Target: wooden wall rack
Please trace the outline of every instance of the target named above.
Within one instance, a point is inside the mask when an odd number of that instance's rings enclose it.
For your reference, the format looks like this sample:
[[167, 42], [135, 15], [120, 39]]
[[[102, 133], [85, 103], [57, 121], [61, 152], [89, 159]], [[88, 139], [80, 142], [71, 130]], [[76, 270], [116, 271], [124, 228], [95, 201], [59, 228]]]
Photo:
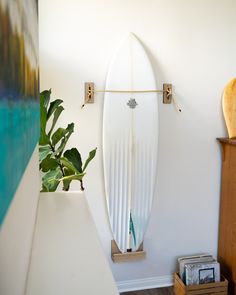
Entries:
[[85, 91], [84, 100], [84, 104], [81, 106], [83, 107], [88, 103], [94, 103], [94, 95], [97, 93], [103, 93], [107, 92], [114, 93], [156, 93], [162, 93], [163, 95], [163, 103], [166, 104], [170, 104], [172, 101], [172, 84], [166, 83], [163, 84], [163, 90], [150, 89], [148, 90], [111, 90], [95, 90], [95, 86], [94, 82], [86, 82], [84, 87]]

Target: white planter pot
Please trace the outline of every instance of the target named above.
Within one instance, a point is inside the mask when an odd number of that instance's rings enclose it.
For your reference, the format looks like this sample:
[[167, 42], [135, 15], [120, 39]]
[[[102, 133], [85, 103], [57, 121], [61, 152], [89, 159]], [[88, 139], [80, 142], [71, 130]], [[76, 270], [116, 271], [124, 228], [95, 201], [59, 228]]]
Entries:
[[41, 193], [40, 196], [34, 241], [27, 288], [27, 295], [48, 295], [101, 294], [107, 295], [118, 294], [113, 278], [99, 241], [97, 231], [88, 207], [84, 192], [79, 191], [77, 192], [65, 192]]

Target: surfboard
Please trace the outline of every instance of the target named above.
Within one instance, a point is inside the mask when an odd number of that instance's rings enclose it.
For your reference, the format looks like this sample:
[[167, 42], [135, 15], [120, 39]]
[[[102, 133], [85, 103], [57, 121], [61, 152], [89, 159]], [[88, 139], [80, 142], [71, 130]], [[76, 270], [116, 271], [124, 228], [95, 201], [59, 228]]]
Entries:
[[[138, 250], [143, 241], [149, 218], [151, 211], [156, 180], [158, 141], [158, 99], [156, 93], [122, 93], [106, 92], [104, 96], [103, 123], [103, 156], [105, 187], [108, 211], [111, 228], [115, 242], [122, 253]], [[105, 90], [145, 90], [156, 89], [156, 83], [155, 78], [151, 64], [143, 46], [133, 34], [129, 34], [122, 43], [112, 59], [107, 76]]]
[[235, 78], [231, 80], [226, 86], [223, 93], [223, 101], [222, 99], [223, 112], [227, 128], [229, 136], [229, 138], [235, 138], [236, 136], [236, 78]]

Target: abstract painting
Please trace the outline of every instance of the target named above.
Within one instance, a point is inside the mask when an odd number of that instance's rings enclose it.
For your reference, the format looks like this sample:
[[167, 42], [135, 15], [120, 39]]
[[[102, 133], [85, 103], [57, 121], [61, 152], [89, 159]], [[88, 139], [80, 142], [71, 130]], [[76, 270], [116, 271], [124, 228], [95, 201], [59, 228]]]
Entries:
[[1, 225], [30, 158], [38, 140], [39, 132], [39, 91], [38, 56], [38, 5], [37, 0], [0, 0], [0, 223]]

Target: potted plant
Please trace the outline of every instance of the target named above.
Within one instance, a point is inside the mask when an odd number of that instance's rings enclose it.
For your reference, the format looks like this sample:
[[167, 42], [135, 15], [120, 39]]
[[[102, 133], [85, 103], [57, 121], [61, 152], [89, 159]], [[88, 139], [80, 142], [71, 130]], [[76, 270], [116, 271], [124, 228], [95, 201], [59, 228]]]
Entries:
[[[51, 101], [51, 90], [45, 90], [40, 95], [40, 106], [41, 112], [40, 117], [39, 166], [42, 173], [42, 189], [39, 198], [33, 246], [34, 250], [32, 256], [27, 290], [27, 294], [30, 294], [39, 288], [44, 294], [54, 294], [55, 286], [58, 288], [58, 279], [63, 274], [63, 280], [60, 285], [63, 290], [67, 289], [69, 295], [75, 287], [75, 278], [79, 285], [81, 278], [81, 263], [84, 263], [84, 254], [82, 250], [85, 247], [97, 251], [97, 246], [98, 241], [93, 219], [84, 192], [83, 179], [85, 175], [87, 166], [95, 156], [96, 152], [96, 148], [89, 152], [89, 156], [84, 163], [79, 152], [76, 148], [66, 149], [66, 146], [70, 137], [74, 130], [74, 123], [70, 123], [66, 128], [57, 127], [58, 120], [64, 109], [62, 105], [63, 101], [59, 99]], [[81, 191], [69, 191], [70, 187], [71, 181], [80, 181]], [[63, 268], [64, 274], [60, 271], [58, 273], [58, 267]], [[59, 191], [59, 184], [62, 184], [62, 191]]]
[[81, 190], [84, 191], [83, 178], [86, 172], [86, 169], [91, 160], [96, 156], [96, 148], [89, 152], [88, 157], [84, 163], [78, 150], [75, 148], [65, 150], [68, 141], [71, 135], [74, 131], [74, 123], [70, 123], [66, 128], [59, 127], [55, 129], [56, 124], [64, 109], [62, 105], [63, 101], [64, 100], [58, 99], [51, 101], [51, 90], [46, 90], [40, 93], [40, 127], [39, 150], [39, 169], [43, 172], [42, 181], [42, 188], [41, 192], [55, 192], [61, 182], [63, 191], [69, 191], [71, 182], [75, 180], [79, 181]]

